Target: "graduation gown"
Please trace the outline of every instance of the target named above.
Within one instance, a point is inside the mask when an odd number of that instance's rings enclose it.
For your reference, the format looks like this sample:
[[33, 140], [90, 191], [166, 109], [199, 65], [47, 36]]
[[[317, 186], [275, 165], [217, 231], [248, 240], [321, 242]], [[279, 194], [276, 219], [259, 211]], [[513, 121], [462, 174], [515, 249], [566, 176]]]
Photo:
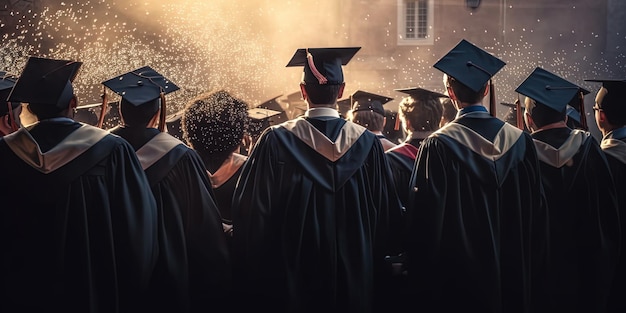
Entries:
[[110, 131], [117, 134], [129, 141], [134, 148], [147, 176], [149, 184], [157, 203], [159, 227], [159, 258], [152, 282], [153, 312], [195, 312], [228, 307], [227, 298], [230, 292], [231, 280], [230, 256], [223, 231], [220, 214], [214, 201], [211, 186], [203, 162], [197, 153], [173, 136], [153, 128], [145, 128], [137, 129], [118, 126]]
[[531, 240], [544, 241], [545, 226], [534, 224], [545, 220], [545, 207], [536, 152], [530, 135], [492, 116], [481, 106], [479, 111], [464, 113], [434, 133], [422, 143], [409, 185], [413, 189], [407, 209], [409, 232], [407, 240], [408, 274], [413, 294], [413, 310], [427, 312], [525, 312], [529, 307], [531, 256], [535, 256]]
[[537, 291], [533, 296], [536, 312], [606, 312], [607, 301], [619, 252], [620, 230], [616, 193], [607, 161], [597, 141], [588, 132], [562, 127], [538, 131], [532, 134], [540, 161], [542, 181], [548, 205], [549, 241], [545, 274], [541, 275], [542, 280], [536, 282]]
[[386, 155], [388, 159], [392, 172], [397, 192], [403, 206], [406, 206], [411, 191], [409, 187], [409, 182], [416, 158], [422, 141], [433, 132], [415, 132], [413, 138], [408, 138], [408, 140], [391, 149], [386, 151]]
[[236, 292], [246, 300], [242, 309], [270, 309], [274, 312], [370, 312], [374, 303], [376, 276], [386, 270], [384, 258], [393, 247], [390, 232], [399, 228], [390, 226], [394, 219], [397, 224], [401, 217], [401, 210], [382, 146], [376, 136], [359, 125], [337, 118], [300, 118], [266, 129], [256, 144], [244, 166], [233, 200], [233, 240]]
[[626, 127], [622, 127], [614, 130], [606, 134], [601, 142], [601, 147], [606, 156], [617, 191], [621, 228], [622, 233], [620, 255], [612, 288], [609, 298], [608, 312], [626, 312], [626, 215], [626, 192], [624, 192], [624, 186], [626, 186]]
[[0, 171], [4, 174], [0, 184], [0, 197], [3, 203], [0, 213], [0, 245], [2, 249], [0, 312], [138, 312], [146, 309], [145, 295], [157, 256], [156, 203], [147, 186], [147, 180], [131, 146], [120, 138], [98, 128], [65, 118], [56, 118], [42, 121], [0, 139]]

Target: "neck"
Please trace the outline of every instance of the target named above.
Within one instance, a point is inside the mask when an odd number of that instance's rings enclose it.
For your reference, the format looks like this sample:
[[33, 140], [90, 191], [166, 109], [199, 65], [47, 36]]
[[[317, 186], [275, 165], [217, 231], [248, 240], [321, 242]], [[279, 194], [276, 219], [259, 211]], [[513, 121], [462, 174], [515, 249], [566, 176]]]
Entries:
[[565, 121], [560, 121], [558, 122], [557, 122], [545, 125], [537, 130], [538, 131], [542, 130], [546, 130], [550, 129], [567, 127], [567, 125]]

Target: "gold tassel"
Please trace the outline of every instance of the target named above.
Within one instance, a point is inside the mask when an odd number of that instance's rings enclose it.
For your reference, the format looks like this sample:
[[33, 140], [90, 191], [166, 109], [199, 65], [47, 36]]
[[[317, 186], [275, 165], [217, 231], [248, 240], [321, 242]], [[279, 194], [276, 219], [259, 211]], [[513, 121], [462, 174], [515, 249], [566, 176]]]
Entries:
[[161, 101], [160, 116], [159, 120], [158, 129], [162, 132], [164, 132], [166, 123], [165, 124], [166, 116], [166, 106], [165, 93], [161, 91], [160, 96]]
[[103, 89], [102, 97], [102, 101], [101, 110], [97, 126], [99, 128], [103, 128], [104, 119], [106, 114], [108, 102], [107, 99], [106, 90], [106, 86], [104, 86]]

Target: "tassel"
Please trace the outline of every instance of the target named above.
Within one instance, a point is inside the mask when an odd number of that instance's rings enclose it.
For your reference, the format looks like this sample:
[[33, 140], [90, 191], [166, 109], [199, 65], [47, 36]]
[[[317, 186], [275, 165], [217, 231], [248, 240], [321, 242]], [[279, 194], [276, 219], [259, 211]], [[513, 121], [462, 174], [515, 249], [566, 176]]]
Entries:
[[8, 102], [7, 100], [8, 109], [8, 113], [11, 125], [11, 128], [14, 132], [18, 130], [18, 126], [17, 124], [14, 116], [12, 107], [11, 102]]
[[495, 89], [494, 85], [491, 79], [489, 80], [490, 84], [489, 90], [490, 98], [490, 104], [489, 109], [491, 116], [495, 117], [496, 115], [496, 106]]
[[99, 128], [103, 128], [104, 119], [106, 114], [108, 102], [107, 99], [106, 91], [106, 87], [107, 86], [103, 87], [102, 101], [101, 110], [97, 126]]
[[396, 119], [395, 121], [394, 130], [397, 131], [400, 129], [400, 118], [399, 111], [396, 115], [395, 119]]
[[519, 94], [518, 93], [518, 97], [516, 101], [515, 100], [516, 110], [516, 119], [517, 127], [522, 130], [524, 130], [524, 123], [523, 119], [521, 103], [519, 98]]
[[586, 117], [584, 105], [584, 95], [582, 91], [579, 92], [580, 110], [580, 120], [581, 126], [583, 130], [588, 131], [587, 119]]
[[316, 68], [314, 63], [312, 54], [307, 49], [306, 54], [307, 52], [307, 60], [310, 68], [313, 74], [318, 80], [319, 84], [326, 84], [327, 82], [327, 78], [322, 75]]
[[158, 128], [161, 132], [165, 132], [166, 130], [166, 126], [165, 128], [166, 122], [165, 123], [166, 117], [166, 105], [165, 94], [166, 93], [162, 92], [160, 94], [161, 104], [159, 121]]

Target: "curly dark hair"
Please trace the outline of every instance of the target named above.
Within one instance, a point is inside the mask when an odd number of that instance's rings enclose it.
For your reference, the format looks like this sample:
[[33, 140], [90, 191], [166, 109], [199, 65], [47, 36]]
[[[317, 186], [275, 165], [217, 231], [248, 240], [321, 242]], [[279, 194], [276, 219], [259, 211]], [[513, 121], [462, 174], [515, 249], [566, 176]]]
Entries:
[[181, 128], [183, 132], [183, 138], [201, 157], [209, 170], [218, 168], [228, 156], [239, 148], [249, 125], [248, 104], [242, 100], [235, 97], [225, 90], [203, 94], [189, 102], [185, 107], [181, 123]]

